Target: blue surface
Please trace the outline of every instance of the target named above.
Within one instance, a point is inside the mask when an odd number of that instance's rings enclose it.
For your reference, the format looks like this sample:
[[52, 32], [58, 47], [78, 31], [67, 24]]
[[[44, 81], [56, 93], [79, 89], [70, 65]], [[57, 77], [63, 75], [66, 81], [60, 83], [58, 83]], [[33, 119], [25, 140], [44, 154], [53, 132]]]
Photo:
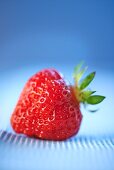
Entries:
[[79, 137], [73, 138], [66, 141], [59, 142], [47, 141], [33, 139], [11, 135], [12, 134], [8, 135], [7, 134], [6, 132], [0, 132], [0, 150], [4, 150], [4, 152], [1, 152], [0, 156], [0, 160], [2, 160], [0, 163], [0, 169], [3, 170], [11, 170], [15, 169], [20, 170], [26, 169], [27, 170], [31, 170], [31, 169], [35, 170], [39, 169], [40, 170], [51, 170], [55, 169], [60, 170], [70, 170], [68, 169], [77, 170], [75, 169], [82, 170], [87, 170], [91, 169], [96, 170], [102, 170], [106, 169], [113, 170], [114, 168], [113, 160], [114, 158], [113, 154], [114, 152], [114, 138], [97, 139], [93, 138]]

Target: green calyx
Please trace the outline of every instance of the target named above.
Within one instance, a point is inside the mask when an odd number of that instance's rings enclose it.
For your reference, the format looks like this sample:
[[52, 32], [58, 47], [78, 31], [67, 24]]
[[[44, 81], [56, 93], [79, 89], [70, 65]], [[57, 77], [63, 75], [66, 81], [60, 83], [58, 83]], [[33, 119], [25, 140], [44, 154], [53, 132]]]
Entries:
[[73, 75], [75, 83], [74, 89], [77, 100], [85, 105], [89, 104], [93, 105], [101, 103], [105, 98], [104, 96], [98, 95], [93, 95], [96, 91], [87, 90], [86, 88], [87, 88], [90, 83], [91, 83], [95, 76], [96, 72], [93, 72], [88, 75], [82, 80], [81, 79], [83, 75], [87, 69], [87, 67], [86, 67], [82, 69], [83, 62], [82, 62], [76, 66], [74, 70], [74, 74]]

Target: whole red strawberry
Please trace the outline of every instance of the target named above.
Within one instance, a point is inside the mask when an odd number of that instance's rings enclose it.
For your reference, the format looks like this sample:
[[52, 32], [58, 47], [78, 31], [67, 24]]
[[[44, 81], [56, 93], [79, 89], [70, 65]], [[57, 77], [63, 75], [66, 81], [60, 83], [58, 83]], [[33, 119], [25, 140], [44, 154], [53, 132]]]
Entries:
[[56, 70], [52, 69], [46, 69], [39, 72], [34, 75], [29, 79], [24, 88], [20, 96], [19, 100], [11, 117], [11, 124], [15, 132], [25, 134], [29, 136], [37, 137], [42, 139], [55, 140], [63, 140], [68, 138], [76, 134], [79, 130], [82, 119], [82, 115], [80, 109], [80, 102], [85, 103], [92, 104], [96, 104], [101, 102], [104, 98], [104, 96], [92, 95], [95, 91], [88, 90], [84, 91], [84, 88], [86, 88], [95, 76], [95, 72], [89, 74], [79, 85], [78, 83], [81, 77], [85, 71], [85, 69], [81, 70], [81, 63], [75, 69], [74, 76], [75, 84], [73, 86], [65, 82], [63, 78]]

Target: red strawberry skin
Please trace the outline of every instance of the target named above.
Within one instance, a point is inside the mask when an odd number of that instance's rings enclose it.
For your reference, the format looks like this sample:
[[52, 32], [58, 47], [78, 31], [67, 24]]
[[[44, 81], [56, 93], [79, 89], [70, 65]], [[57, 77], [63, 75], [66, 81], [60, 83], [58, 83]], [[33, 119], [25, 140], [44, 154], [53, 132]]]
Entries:
[[50, 140], [63, 140], [68, 138], [76, 134], [79, 130], [82, 118], [82, 115], [80, 111], [80, 107], [79, 103], [74, 96], [73, 91], [70, 85], [67, 85], [63, 78], [61, 76], [56, 70], [52, 69], [46, 69], [37, 73], [30, 78], [26, 84], [21, 94], [17, 104], [11, 117], [11, 125], [15, 132], [24, 134], [33, 137]]

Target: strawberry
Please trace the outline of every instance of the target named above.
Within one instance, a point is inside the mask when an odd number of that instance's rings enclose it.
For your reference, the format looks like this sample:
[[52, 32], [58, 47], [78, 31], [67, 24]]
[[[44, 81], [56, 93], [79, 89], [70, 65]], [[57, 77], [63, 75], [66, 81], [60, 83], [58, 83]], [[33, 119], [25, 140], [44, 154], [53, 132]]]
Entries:
[[68, 138], [76, 134], [79, 130], [81, 123], [82, 119], [82, 115], [80, 109], [80, 103], [87, 104], [97, 104], [101, 102], [106, 97], [102, 96], [94, 95], [95, 91], [86, 90], [85, 92], [84, 90], [90, 83], [93, 79], [95, 75], [95, 72], [90, 73], [85, 79], [80, 82], [80, 78], [81, 78], [86, 69], [81, 70], [82, 64], [80, 64], [75, 68], [74, 75], [74, 85], [68, 84], [60, 74], [54, 69], [46, 69], [39, 72], [32, 76], [27, 82], [21, 94], [17, 104], [11, 117], [11, 125], [15, 132], [24, 134], [29, 136], [43, 139], [54, 140], [63, 140]]

